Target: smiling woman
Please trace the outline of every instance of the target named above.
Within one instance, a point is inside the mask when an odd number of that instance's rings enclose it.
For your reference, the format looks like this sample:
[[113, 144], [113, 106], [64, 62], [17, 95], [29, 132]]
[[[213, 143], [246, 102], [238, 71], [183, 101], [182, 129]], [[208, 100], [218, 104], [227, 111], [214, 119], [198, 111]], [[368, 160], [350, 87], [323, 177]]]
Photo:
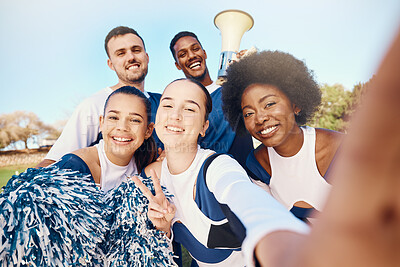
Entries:
[[119, 88], [111, 94], [106, 101], [104, 109], [104, 115], [100, 116], [100, 127], [104, 138], [97, 145], [78, 150], [66, 155], [58, 162], [54, 164], [61, 168], [76, 169], [91, 174], [95, 182], [106, 192], [113, 188], [118, 186], [126, 177], [138, 174], [147, 165], [156, 159], [156, 148], [154, 140], [151, 135], [153, 130], [153, 124], [149, 120], [151, 109], [150, 104], [146, 97], [136, 88], [127, 86]]
[[236, 127], [236, 131], [241, 133], [248, 132], [256, 139], [262, 143], [248, 156], [246, 164], [255, 182], [270, 193], [298, 217], [304, 220], [308, 220], [313, 210], [321, 211], [330, 190], [330, 185], [325, 178], [343, 137], [340, 133], [325, 129], [315, 129], [304, 125], [311, 117], [321, 101], [321, 93], [312, 73], [303, 62], [297, 59], [290, 54], [278, 51], [263, 51], [248, 56], [233, 64], [228, 70], [227, 81], [223, 86], [223, 110], [231, 125]]
[[143, 93], [133, 87], [125, 86], [112, 92], [105, 103], [104, 114], [100, 116], [100, 126], [104, 137], [97, 145], [81, 149], [66, 155], [59, 161], [45, 168], [32, 169], [11, 178], [0, 197], [0, 266], [24, 264], [39, 266], [68, 266], [78, 262], [85, 266], [88, 262], [92, 266], [132, 266], [139, 262], [146, 266], [173, 266], [170, 244], [162, 232], [156, 230], [145, 215], [147, 211], [147, 200], [127, 177], [136, 175], [148, 164], [154, 161], [156, 156], [155, 142], [152, 138], [153, 123], [149, 121], [151, 110], [150, 102]]

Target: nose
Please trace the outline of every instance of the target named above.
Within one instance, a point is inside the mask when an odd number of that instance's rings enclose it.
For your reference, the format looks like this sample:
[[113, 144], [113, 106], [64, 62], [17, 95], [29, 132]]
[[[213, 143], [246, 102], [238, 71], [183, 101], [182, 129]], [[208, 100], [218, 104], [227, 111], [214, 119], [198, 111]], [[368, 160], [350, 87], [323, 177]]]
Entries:
[[124, 119], [120, 119], [119, 121], [118, 119], [117, 126], [117, 130], [124, 131], [128, 131], [129, 129], [129, 121]]
[[194, 51], [190, 50], [189, 49], [188, 54], [190, 59], [196, 57], [196, 53]]
[[128, 50], [126, 55], [127, 55], [129, 61], [131, 61], [135, 59], [135, 55], [133, 51], [129, 50]]
[[256, 112], [255, 117], [255, 119], [257, 124], [261, 124], [265, 121], [269, 120], [269, 114], [268, 116], [267, 112]]
[[170, 118], [173, 120], [178, 120], [176, 121], [182, 120], [182, 114], [180, 109], [176, 108], [175, 108], [171, 110], [169, 116], [170, 114]]

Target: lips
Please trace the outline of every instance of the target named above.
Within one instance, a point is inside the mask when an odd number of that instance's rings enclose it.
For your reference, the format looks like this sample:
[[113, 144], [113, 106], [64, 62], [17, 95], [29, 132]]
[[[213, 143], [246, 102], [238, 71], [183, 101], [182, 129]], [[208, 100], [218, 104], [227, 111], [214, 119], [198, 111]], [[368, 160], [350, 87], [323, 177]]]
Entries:
[[275, 125], [266, 127], [262, 130], [257, 132], [257, 134], [261, 135], [265, 137], [268, 137], [273, 135], [278, 129], [278, 126], [280, 125]]
[[184, 130], [183, 128], [175, 126], [166, 126], [165, 128], [169, 131], [175, 132], [180, 133], [178, 132], [183, 132]]
[[131, 64], [126, 67], [127, 70], [131, 70], [138, 69], [140, 66], [140, 64], [136, 63], [135, 64]]
[[200, 61], [197, 61], [192, 63], [189, 65], [190, 70], [191, 69], [199, 69], [201, 66], [201, 62]]
[[133, 140], [132, 138], [122, 137], [113, 136], [112, 138], [113, 140], [118, 142], [127, 143], [133, 141]]

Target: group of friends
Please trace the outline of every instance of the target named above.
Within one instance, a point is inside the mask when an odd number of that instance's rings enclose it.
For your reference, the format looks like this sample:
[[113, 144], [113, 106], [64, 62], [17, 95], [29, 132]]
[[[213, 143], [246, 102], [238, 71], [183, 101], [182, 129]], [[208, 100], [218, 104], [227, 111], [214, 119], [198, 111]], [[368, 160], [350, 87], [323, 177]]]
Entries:
[[[182, 71], [185, 77], [171, 82], [161, 94], [145, 91], [145, 79], [148, 70], [149, 56], [146, 52], [144, 41], [136, 31], [128, 27], [119, 26], [111, 30], [105, 40], [105, 49], [108, 56], [107, 64], [117, 74], [118, 84], [102, 90], [85, 100], [78, 106], [67, 123], [61, 135], [46, 157], [37, 167], [57, 166], [61, 169], [71, 169], [90, 174], [97, 185], [105, 192], [112, 190], [128, 179], [132, 179], [149, 202], [147, 215], [156, 229], [164, 232], [177, 256], [176, 264], [181, 265], [180, 245], [186, 248], [193, 260], [192, 266], [373, 266], [397, 266], [400, 258], [395, 252], [399, 245], [399, 199], [380, 189], [367, 208], [362, 205], [366, 198], [372, 198], [368, 182], [382, 184], [394, 173], [388, 173], [378, 182], [368, 178], [377, 171], [367, 173], [369, 167], [381, 168], [369, 156], [373, 133], [379, 129], [368, 129], [371, 134], [363, 138], [357, 138], [351, 131], [346, 135], [333, 131], [305, 126], [321, 103], [321, 92], [312, 73], [302, 61], [287, 53], [278, 51], [262, 51], [241, 57], [228, 68], [226, 82], [219, 86], [211, 78], [206, 63], [207, 53], [194, 33], [185, 31], [175, 35], [169, 46], [177, 69]], [[385, 82], [393, 76], [383, 75], [385, 79], [377, 79], [377, 85], [393, 85]], [[142, 181], [152, 179], [155, 191], [151, 191]], [[359, 124], [365, 123], [366, 111], [360, 110]], [[361, 221], [367, 214], [376, 216], [370, 221]], [[257, 148], [253, 148], [253, 138], [261, 142]], [[380, 104], [382, 109], [392, 106]], [[369, 241], [367, 233], [374, 234]], [[361, 175], [367, 182], [359, 181]], [[386, 150], [377, 149], [384, 155]], [[394, 237], [384, 235], [392, 232]], [[367, 213], [360, 211], [371, 208]], [[378, 106], [380, 100], [374, 97]], [[386, 157], [387, 163], [393, 158]], [[386, 200], [378, 200], [385, 195]]]

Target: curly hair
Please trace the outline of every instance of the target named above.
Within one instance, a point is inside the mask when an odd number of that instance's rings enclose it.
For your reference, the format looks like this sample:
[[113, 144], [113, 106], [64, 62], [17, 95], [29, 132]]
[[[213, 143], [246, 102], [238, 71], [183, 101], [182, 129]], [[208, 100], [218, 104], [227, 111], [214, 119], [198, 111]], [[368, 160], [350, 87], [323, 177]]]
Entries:
[[290, 54], [279, 51], [261, 51], [245, 57], [239, 61], [232, 64], [227, 71], [227, 80], [222, 86], [222, 91], [223, 111], [227, 120], [236, 133], [243, 134], [247, 132], [244, 122], [241, 105], [241, 100], [244, 90], [249, 86], [257, 83], [262, 84], [266, 84], [275, 86], [285, 94], [291, 102], [301, 109], [300, 113], [295, 116], [296, 122], [299, 126], [305, 124], [312, 116], [321, 102], [321, 91], [313, 76], [313, 72], [309, 70], [303, 61], [297, 59]]

